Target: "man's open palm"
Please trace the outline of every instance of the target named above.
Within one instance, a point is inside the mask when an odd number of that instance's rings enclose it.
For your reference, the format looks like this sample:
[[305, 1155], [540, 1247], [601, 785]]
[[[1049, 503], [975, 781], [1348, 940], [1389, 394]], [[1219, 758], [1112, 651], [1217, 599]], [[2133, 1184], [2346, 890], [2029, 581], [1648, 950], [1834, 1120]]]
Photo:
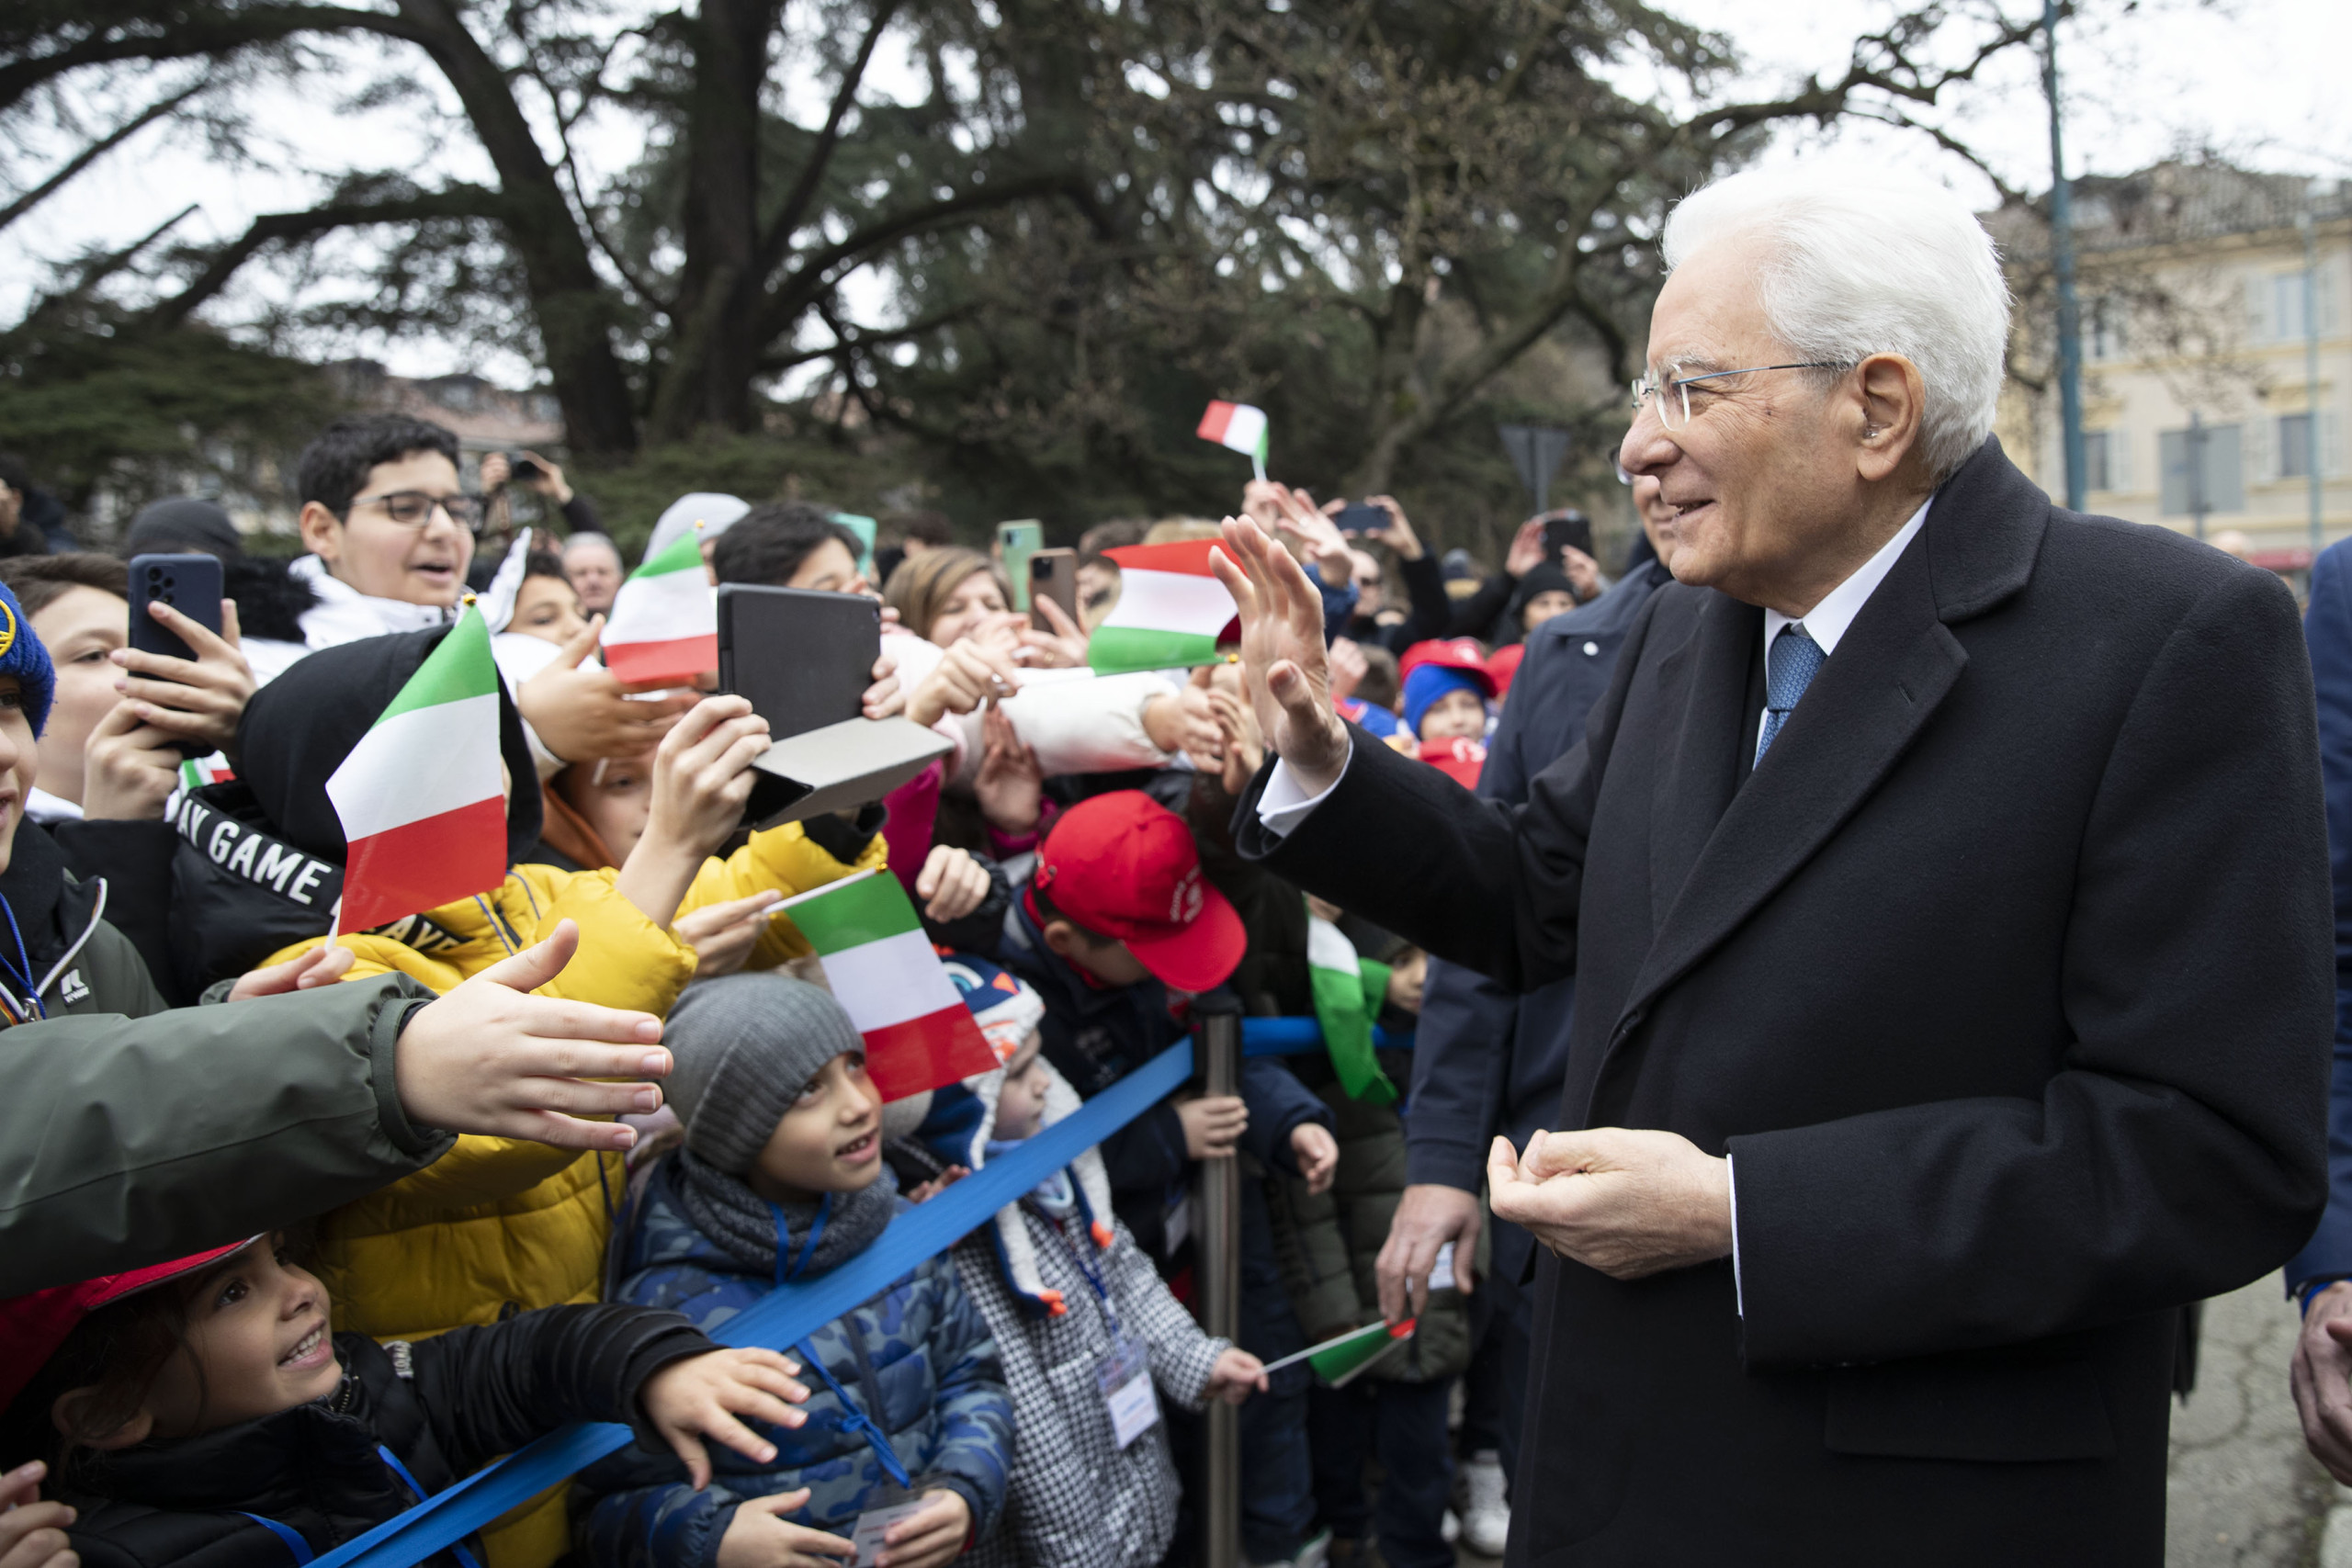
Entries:
[[1211, 555], [1212, 567], [1237, 604], [1242, 631], [1241, 652], [1244, 684], [1266, 742], [1290, 767], [1308, 794], [1318, 794], [1335, 781], [1349, 751], [1345, 728], [1330, 705], [1321, 597], [1298, 563], [1250, 520], [1227, 517], [1223, 524], [1222, 547]]

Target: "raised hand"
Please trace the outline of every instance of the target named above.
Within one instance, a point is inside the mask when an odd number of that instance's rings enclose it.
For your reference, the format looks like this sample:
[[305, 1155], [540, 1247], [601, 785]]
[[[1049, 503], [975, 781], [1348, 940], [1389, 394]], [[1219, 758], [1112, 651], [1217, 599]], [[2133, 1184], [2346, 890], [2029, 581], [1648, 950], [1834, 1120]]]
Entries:
[[1033, 832], [1040, 820], [1044, 773], [1034, 750], [1023, 742], [1001, 706], [991, 705], [983, 716], [984, 753], [972, 788], [988, 824], [999, 832], [1012, 837]]
[[775, 889], [764, 889], [742, 898], [711, 904], [677, 916], [673, 927], [673, 935], [695, 951], [697, 979], [736, 973], [742, 968], [771, 922], [772, 912], [786, 896]]
[[1224, 521], [1221, 547], [1211, 552], [1212, 569], [1235, 600], [1242, 627], [1241, 658], [1245, 687], [1262, 736], [1311, 796], [1335, 783], [1347, 760], [1350, 744], [1345, 726], [1331, 706], [1321, 597], [1301, 566], [1251, 522], [1229, 517]]
[[638, 1134], [626, 1124], [581, 1119], [589, 1116], [650, 1112], [662, 1104], [661, 1090], [650, 1080], [668, 1076], [672, 1057], [659, 1044], [662, 1022], [649, 1014], [530, 995], [560, 975], [578, 947], [578, 927], [568, 918], [545, 940], [477, 975], [410, 1015], [397, 1043], [394, 1084], [411, 1122], [455, 1133], [524, 1138], [568, 1148], [627, 1150]]
[[631, 692], [663, 689], [674, 682], [635, 687], [623, 683], [602, 666], [584, 662], [597, 647], [605, 620], [600, 614], [561, 648], [558, 658], [524, 683], [514, 695], [519, 710], [549, 751], [570, 762], [637, 756], [650, 749], [699, 700], [694, 692], [670, 692], [650, 699], [631, 696]]
[[257, 683], [242, 652], [235, 602], [221, 601], [222, 630], [219, 636], [169, 604], [150, 602], [149, 616], [176, 635], [198, 656], [192, 660], [125, 648], [116, 649], [107, 657], [127, 673], [114, 682], [129, 706], [140, 720], [179, 739], [233, 754], [237, 723]]

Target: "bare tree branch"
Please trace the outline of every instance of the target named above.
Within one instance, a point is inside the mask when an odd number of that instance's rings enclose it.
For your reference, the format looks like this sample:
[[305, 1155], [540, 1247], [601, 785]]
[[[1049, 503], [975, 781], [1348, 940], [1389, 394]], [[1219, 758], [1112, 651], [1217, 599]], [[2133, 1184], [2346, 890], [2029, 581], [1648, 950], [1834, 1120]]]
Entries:
[[854, 57], [845, 68], [825, 123], [818, 134], [795, 185], [761, 237], [756, 254], [757, 276], [765, 279], [782, 262], [792, 237], [804, 221], [840, 140], [841, 128], [883, 34], [895, 17], [900, 0], [880, 0]]
[[199, 93], [208, 84], [200, 82], [156, 103], [83, 151], [40, 185], [24, 193], [0, 210], [0, 231], [5, 230], [109, 152], [159, 118], [168, 115]]

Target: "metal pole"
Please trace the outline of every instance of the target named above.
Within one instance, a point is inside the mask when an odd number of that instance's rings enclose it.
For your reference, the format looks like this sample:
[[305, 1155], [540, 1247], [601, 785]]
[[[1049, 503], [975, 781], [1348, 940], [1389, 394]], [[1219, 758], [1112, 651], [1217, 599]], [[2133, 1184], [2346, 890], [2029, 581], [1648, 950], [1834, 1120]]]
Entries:
[[[1238, 1157], [1202, 1161], [1203, 1224], [1200, 1244], [1200, 1280], [1204, 1327], [1210, 1336], [1232, 1339], [1238, 1335], [1239, 1280], [1239, 1173]], [[1216, 1399], [1206, 1409], [1203, 1564], [1207, 1568], [1238, 1568], [1240, 1558], [1238, 1408]], [[1235, 1013], [1215, 1013], [1202, 1019], [1196, 1038], [1202, 1053], [1205, 1093], [1211, 1097], [1237, 1095], [1240, 1045], [1240, 1017]]]
[[2189, 511], [2192, 518], [2194, 536], [2201, 540], [2205, 537], [2205, 521], [2210, 509], [2205, 468], [2205, 433], [2199, 411], [2192, 410], [2187, 439], [2187, 460]]
[[2309, 542], [2313, 559], [2324, 547], [2320, 353], [2319, 325], [2317, 320], [2317, 267], [2314, 225], [2307, 186], [2304, 207], [2298, 217], [2304, 255], [2302, 288], [2306, 368], [2306, 454]]
[[2055, 29], [2059, 17], [2059, 0], [2044, 0], [2042, 24], [2044, 35], [2043, 83], [2048, 107], [2052, 175], [2050, 218], [2058, 301], [2058, 361], [2066, 504], [2070, 510], [2082, 511], [2086, 505], [2086, 463], [2084, 437], [2080, 367], [2080, 315], [2076, 294], [2070, 189], [2064, 172]]

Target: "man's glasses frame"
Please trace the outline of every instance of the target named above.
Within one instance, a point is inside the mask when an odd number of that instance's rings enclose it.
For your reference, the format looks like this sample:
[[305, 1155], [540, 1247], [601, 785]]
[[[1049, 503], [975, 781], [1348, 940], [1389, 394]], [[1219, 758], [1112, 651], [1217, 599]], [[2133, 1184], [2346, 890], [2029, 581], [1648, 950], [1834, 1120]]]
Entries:
[[1687, 427], [1690, 418], [1689, 389], [1692, 384], [1720, 378], [1770, 371], [1815, 368], [1843, 370], [1852, 368], [1851, 362], [1815, 361], [1720, 370], [1661, 380], [1648, 375], [1631, 382], [1632, 406], [1636, 416], [1655, 400], [1661, 424], [1669, 431]]
[[389, 520], [401, 526], [420, 529], [427, 525], [435, 508], [446, 512], [455, 525], [479, 536], [486, 516], [483, 498], [467, 494], [437, 496], [416, 491], [407, 490], [355, 497], [343, 515], [347, 523], [350, 513], [364, 505], [375, 505]]

